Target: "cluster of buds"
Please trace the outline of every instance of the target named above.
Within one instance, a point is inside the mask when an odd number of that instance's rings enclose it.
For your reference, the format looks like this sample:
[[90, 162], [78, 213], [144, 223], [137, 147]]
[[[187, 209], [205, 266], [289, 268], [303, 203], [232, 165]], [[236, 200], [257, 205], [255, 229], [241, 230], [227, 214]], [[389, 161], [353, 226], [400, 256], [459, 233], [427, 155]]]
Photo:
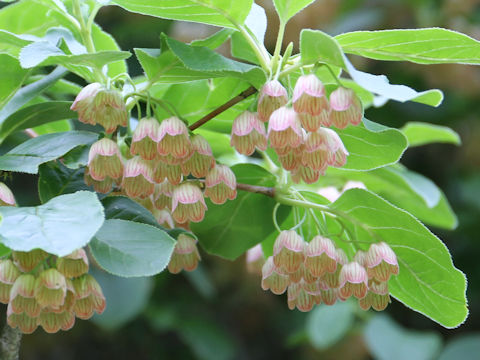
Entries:
[[335, 247], [333, 240], [320, 236], [315, 236], [308, 244], [294, 230], [287, 230], [280, 233], [275, 242], [272, 256], [267, 259], [262, 269], [262, 288], [278, 295], [282, 294], [287, 291], [289, 309], [296, 308], [303, 312], [310, 311], [315, 304], [333, 305], [337, 300], [344, 301], [353, 296], [358, 300], [359, 305], [363, 310], [367, 310], [371, 307], [378, 311], [384, 310], [390, 301], [388, 283], [391, 275], [397, 275], [399, 270], [397, 259], [392, 249], [384, 242], [372, 244], [367, 252], [358, 251], [350, 262], [344, 251]]
[[[292, 100], [293, 107], [286, 106], [289, 100], [287, 91], [279, 81], [274, 80], [266, 83], [261, 90], [258, 101], [257, 113], [245, 112], [236, 118], [232, 126], [231, 144], [240, 154], [250, 155], [256, 150], [266, 150], [268, 141], [277, 154], [282, 167], [292, 173], [292, 179], [297, 182], [315, 183], [321, 174], [324, 174], [328, 166], [341, 167], [346, 163], [348, 153], [337, 133], [328, 128], [332, 126], [342, 129], [349, 125], [357, 125], [361, 122], [363, 115], [363, 109], [360, 100], [351, 89], [340, 87], [333, 91], [328, 100], [323, 83], [313, 74], [300, 76], [294, 89]], [[268, 122], [268, 130], [265, 130], [264, 122]]]
[[61, 329], [65, 331], [71, 329], [75, 322], [75, 318], [88, 319], [96, 312], [100, 314], [104, 311], [106, 304], [100, 285], [88, 272], [89, 266], [88, 259], [84, 250], [80, 249], [67, 256], [55, 258], [42, 250], [37, 249], [29, 252], [13, 251], [11, 258], [0, 260], [0, 302], [7, 304], [7, 323], [14, 328], [18, 328], [23, 333], [33, 333], [40, 325], [47, 333], [55, 333]]

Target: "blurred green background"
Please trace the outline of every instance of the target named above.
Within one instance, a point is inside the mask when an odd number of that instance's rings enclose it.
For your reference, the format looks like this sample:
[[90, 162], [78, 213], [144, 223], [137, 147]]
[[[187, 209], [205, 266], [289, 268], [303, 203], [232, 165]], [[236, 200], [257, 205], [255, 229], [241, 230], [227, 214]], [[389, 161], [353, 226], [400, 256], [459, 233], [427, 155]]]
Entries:
[[[450, 126], [461, 135], [462, 147], [438, 144], [409, 149], [401, 160], [406, 166], [430, 178], [445, 191], [458, 217], [459, 225], [454, 231], [431, 229], [442, 238], [451, 251], [456, 266], [467, 274], [470, 317], [459, 329], [448, 330], [394, 301], [384, 313], [364, 312], [347, 302], [331, 308], [318, 307], [308, 314], [288, 310], [285, 296], [276, 296], [260, 289], [260, 275], [247, 273], [244, 256], [233, 263], [203, 253], [200, 267], [195, 273], [175, 275], [164, 273], [152, 279], [119, 279], [100, 272], [95, 275], [101, 283], [107, 298], [107, 311], [92, 321], [78, 321], [73, 330], [49, 335], [40, 330], [23, 338], [21, 360], [90, 359], [199, 359], [203, 360], [252, 359], [443, 359], [480, 359], [480, 241], [480, 120], [480, 68], [460, 65], [440, 65], [424, 66], [414, 64], [370, 61], [352, 57], [358, 68], [372, 73], [388, 75], [392, 83], [405, 84], [419, 90], [439, 88], [445, 92], [445, 100], [442, 106], [436, 109], [414, 103], [404, 104], [389, 102], [383, 108], [367, 110], [366, 117], [380, 123], [399, 128], [407, 121], [422, 121]], [[438, 26], [458, 30], [480, 40], [480, 1], [474, 0], [317, 0], [314, 4], [294, 18], [287, 28], [286, 44], [291, 41], [297, 42], [300, 28], [320, 29], [334, 35], [345, 31]], [[183, 41], [209, 36], [216, 28], [196, 24], [167, 21], [128, 13], [118, 7], [108, 6], [100, 11], [96, 21], [115, 37], [123, 50], [131, 50], [135, 47], [159, 47], [159, 33], [164, 32]], [[266, 8], [269, 19], [267, 46], [273, 49], [278, 23], [270, 0], [256, 1]], [[35, 195], [24, 191], [27, 185], [35, 189], [36, 180], [34, 176], [21, 178], [24, 204]], [[133, 55], [128, 61], [131, 75], [141, 75], [140, 67]], [[222, 47], [221, 51], [228, 53], [228, 47]]]

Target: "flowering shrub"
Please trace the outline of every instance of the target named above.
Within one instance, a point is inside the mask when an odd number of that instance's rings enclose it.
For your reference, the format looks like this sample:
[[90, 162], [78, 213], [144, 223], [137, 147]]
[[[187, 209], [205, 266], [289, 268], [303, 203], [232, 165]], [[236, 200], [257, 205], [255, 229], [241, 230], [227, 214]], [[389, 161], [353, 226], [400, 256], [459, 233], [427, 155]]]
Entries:
[[[467, 316], [465, 275], [455, 268], [447, 248], [423, 223], [452, 229], [450, 208], [436, 208], [446, 197], [432, 182], [398, 164], [403, 152], [410, 146], [406, 132], [382, 125], [383, 119], [366, 120], [363, 110], [390, 101], [411, 101], [438, 107], [444, 97], [438, 89], [418, 92], [406, 86], [390, 84], [385, 76], [372, 75], [355, 69], [346, 54], [391, 61], [410, 61], [423, 64], [452, 63], [478, 64], [479, 43], [465, 35], [441, 28], [347, 33], [332, 37], [318, 30], [302, 30], [298, 54], [291, 43], [282, 54], [283, 34], [287, 20], [314, 1], [273, 0], [281, 22], [273, 55], [262, 44], [267, 22], [263, 9], [249, 0], [178, 0], [172, 8], [170, 1], [22, 1], [0, 9], [0, 57], [15, 78], [7, 92], [0, 94], [0, 141], [22, 130], [32, 137], [0, 156], [0, 170], [15, 177], [16, 171], [39, 175], [39, 192], [42, 203], [34, 207], [16, 206], [14, 194], [0, 182], [1, 220], [0, 302], [8, 303], [7, 323], [29, 334], [39, 326], [49, 333], [72, 328], [76, 318], [85, 319], [106, 309], [105, 298], [94, 276], [87, 274], [90, 262], [117, 276], [152, 276], [167, 269], [173, 274], [197, 269], [202, 251], [234, 260], [256, 245], [254, 260], [262, 268], [261, 287], [278, 295], [287, 293], [288, 308], [306, 311], [353, 297], [362, 309], [384, 310], [393, 298], [448, 328], [459, 326]], [[145, 75], [131, 79], [124, 60], [133, 54], [119, 49], [114, 40], [94, 23], [98, 10], [109, 3], [130, 11], [169, 19], [193, 21], [222, 27], [213, 36], [186, 44], [162, 34], [160, 49], [134, 49]], [[19, 14], [54, 19], [37, 28], [26, 23], [14, 28], [5, 19]], [[61, 121], [71, 130], [41, 133], [39, 125]], [[214, 50], [229, 40], [235, 60], [221, 55]], [[409, 135], [427, 139], [429, 126], [410, 127]], [[62, 79], [69, 71], [89, 83], [82, 87]], [[333, 184], [338, 200], [321, 196]], [[204, 101], [190, 103], [178, 94]], [[360, 182], [351, 189], [349, 180]]]

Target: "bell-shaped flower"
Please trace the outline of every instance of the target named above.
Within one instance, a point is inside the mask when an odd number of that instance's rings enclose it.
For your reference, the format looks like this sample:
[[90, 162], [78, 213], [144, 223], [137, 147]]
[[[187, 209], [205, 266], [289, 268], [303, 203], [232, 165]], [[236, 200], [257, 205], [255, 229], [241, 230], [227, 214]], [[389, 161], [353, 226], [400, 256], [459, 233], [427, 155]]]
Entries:
[[196, 239], [186, 233], [182, 233], [178, 235], [177, 242], [174, 249], [172, 256], [168, 265], [168, 269], [170, 273], [175, 274], [179, 273], [183, 270], [189, 271], [193, 271], [197, 268], [200, 257], [196, 243], [198, 243]]
[[309, 131], [316, 131], [321, 125], [325, 125], [329, 120], [329, 116], [330, 108], [323, 84], [313, 73], [308, 75], [303, 75], [299, 77], [295, 86], [292, 99], [293, 103], [293, 107], [298, 114], [303, 127]]
[[103, 181], [107, 177], [114, 179], [118, 179], [122, 177], [123, 171], [123, 161], [117, 143], [107, 138], [103, 138], [92, 145], [89, 152], [88, 165], [89, 174], [95, 181]]
[[306, 245], [305, 256], [305, 266], [312, 275], [316, 277], [321, 277], [325, 272], [333, 273], [336, 271], [337, 265], [337, 252], [334, 243], [330, 239], [320, 236], [316, 236]]
[[377, 311], [382, 311], [387, 307], [390, 302], [390, 298], [388, 290], [388, 286], [387, 282], [378, 282], [374, 280], [369, 280], [369, 290], [364, 298], [359, 299], [359, 305], [363, 310], [367, 310], [371, 307]]
[[288, 275], [284, 274], [281, 270], [276, 267], [273, 260], [273, 257], [269, 256], [266, 261], [262, 268], [262, 277], [261, 286], [264, 291], [269, 290], [273, 293], [277, 295], [283, 294], [286, 290], [290, 282]]
[[155, 208], [152, 212], [159, 225], [163, 226], [164, 228], [171, 229], [175, 228], [175, 224], [174, 223], [173, 218], [169, 210], [165, 209], [159, 210]]
[[84, 87], [79, 93], [75, 99], [71, 107], [71, 110], [78, 112], [78, 119], [82, 122], [88, 124], [94, 125], [98, 122], [96, 121], [95, 104], [95, 97], [98, 92], [102, 89], [102, 85], [99, 83], [93, 83]]
[[265, 127], [262, 121], [256, 113], [246, 111], [236, 117], [232, 125], [231, 140], [231, 145], [241, 154], [249, 156], [253, 154], [256, 149], [265, 151], [267, 147], [267, 140]]
[[15, 281], [21, 274], [20, 270], [18, 269], [10, 259], [4, 259], [0, 261], [0, 302], [6, 304], [10, 301], [10, 292], [13, 285]]
[[299, 282], [303, 280], [306, 283], [310, 284], [316, 282], [318, 278], [311, 274], [311, 273], [306, 267], [303, 262], [296, 272], [288, 274], [289, 276], [290, 281], [294, 283]]
[[167, 155], [171, 155], [176, 158], [180, 159], [188, 158], [192, 152], [192, 145], [189, 136], [188, 129], [183, 121], [176, 117], [171, 117], [164, 120], [160, 123], [157, 149], [159, 154], [163, 156]]
[[346, 127], [350, 124], [357, 125], [362, 121], [363, 115], [363, 109], [361, 101], [352, 89], [341, 87], [339, 87], [330, 94], [330, 104], [331, 108], [330, 117], [330, 123], [337, 128], [342, 129]]
[[312, 288], [312, 285], [306, 285], [302, 280], [301, 282], [289, 284], [287, 292], [288, 304], [289, 309], [292, 310], [296, 308], [303, 312], [307, 312], [311, 310], [315, 304], [320, 303], [321, 299], [320, 295], [314, 295], [311, 291], [307, 291]]
[[320, 295], [323, 303], [330, 306], [335, 304], [339, 298], [339, 292], [337, 288], [331, 288], [327, 289], [323, 289], [320, 291]]
[[27, 252], [21, 251], [13, 251], [12, 253], [13, 261], [18, 268], [23, 272], [29, 272], [36, 268], [38, 265], [50, 255], [44, 251], [40, 249], [35, 249]]
[[110, 192], [114, 183], [118, 183], [115, 181], [111, 178], [109, 177], [105, 177], [105, 179], [100, 181], [93, 179], [90, 175], [88, 167], [85, 170], [84, 177], [84, 181], [87, 186], [92, 186], [96, 192], [105, 194]]
[[293, 230], [283, 230], [277, 237], [274, 244], [273, 253], [273, 260], [276, 267], [287, 273], [295, 273], [300, 267], [304, 260], [304, 253], [305, 243], [302, 237], [301, 237]]
[[153, 179], [158, 185], [166, 180], [173, 185], [177, 185], [181, 183], [183, 179], [182, 173], [182, 169], [180, 164], [169, 164], [158, 160], [155, 164], [155, 169], [153, 175]]
[[106, 133], [111, 133], [115, 131], [118, 125], [119, 126], [127, 127], [128, 115], [123, 97], [119, 91], [112, 89], [106, 89], [102, 88], [96, 93], [94, 103], [94, 114], [96, 122], [105, 128]]
[[206, 209], [207, 211], [207, 206], [205, 203], [204, 197], [199, 187], [191, 183], [187, 182], [175, 187], [172, 197], [172, 216], [177, 223], [184, 223], [188, 221], [199, 222], [203, 220]]
[[13, 328], [17, 328], [24, 334], [31, 334], [37, 329], [38, 325], [38, 317], [30, 317], [28, 314], [24, 313], [17, 314], [12, 310], [10, 304], [7, 308], [7, 322], [9, 326]]
[[359, 299], [365, 297], [368, 290], [368, 276], [366, 271], [364, 267], [354, 261], [344, 265], [341, 270], [339, 277], [339, 295], [342, 299], [346, 299], [352, 296], [352, 295]]
[[265, 83], [260, 92], [257, 109], [259, 117], [263, 122], [267, 122], [274, 111], [283, 106], [288, 102], [288, 94], [286, 90], [280, 82], [275, 80]]
[[321, 280], [327, 288], [338, 288], [340, 285], [340, 280], [339, 278], [341, 270], [344, 265], [348, 263], [348, 257], [342, 249], [338, 248], [336, 250], [336, 256], [337, 266], [336, 271], [332, 273], [326, 271], [321, 278]]
[[35, 298], [35, 277], [30, 274], [23, 274], [18, 277], [13, 285], [11, 290], [10, 295], [9, 307], [13, 313], [18, 314], [24, 313], [31, 317], [36, 317], [40, 314], [41, 306]]
[[50, 268], [40, 273], [35, 282], [35, 289], [34, 293], [36, 301], [43, 307], [49, 307], [55, 309], [63, 305], [65, 300], [67, 289], [66, 280], [64, 275], [54, 268]]
[[288, 171], [294, 171], [298, 169], [298, 168], [301, 164], [301, 160], [302, 154], [297, 151], [294, 149], [283, 155], [278, 155], [278, 159], [284, 169]]
[[315, 170], [307, 166], [300, 164], [291, 174], [293, 182], [297, 183], [297, 184], [301, 182], [302, 181], [308, 184], [312, 184], [317, 182], [320, 176], [321, 172], [317, 170]]
[[181, 165], [182, 173], [186, 176], [191, 173], [194, 177], [198, 178], [202, 178], [206, 176], [208, 172], [215, 164], [215, 160], [213, 156], [212, 150], [209, 143], [203, 136], [197, 134], [192, 136], [190, 140], [192, 145], [193, 154], [184, 162]]
[[124, 174], [122, 184], [122, 188], [129, 197], [136, 198], [145, 198], [153, 194], [155, 185], [153, 177], [153, 171], [151, 165], [146, 161], [137, 156], [125, 162]]
[[214, 168], [210, 170], [206, 177], [205, 182], [206, 188], [205, 192], [205, 196], [210, 198], [211, 202], [215, 204], [221, 204], [225, 203], [227, 199], [234, 200], [237, 194], [236, 189], [236, 178], [234, 173], [228, 166], [224, 165], [219, 165], [217, 164]]
[[304, 136], [297, 114], [292, 108], [282, 107], [273, 112], [268, 123], [268, 139], [272, 147], [276, 149], [279, 149], [287, 147], [296, 148], [300, 146], [303, 142]]
[[391, 248], [384, 242], [378, 243], [373, 243], [370, 247], [367, 253], [366, 258], [365, 264], [367, 271], [368, 277], [376, 280], [381, 282], [385, 282], [389, 280], [391, 275], [398, 275], [399, 269], [397, 258], [395, 254]]
[[86, 320], [90, 318], [95, 311], [99, 314], [103, 313], [106, 306], [105, 298], [101, 288], [97, 281], [89, 274], [85, 274], [80, 277], [73, 279], [73, 284], [75, 291], [76, 299], [73, 310], [78, 318]]
[[317, 171], [324, 173], [328, 166], [335, 164], [335, 154], [341, 144], [338, 142], [339, 138], [334, 131], [326, 128], [319, 128], [317, 131], [308, 133], [305, 140], [304, 151], [302, 154], [302, 164], [305, 166]]
[[249, 249], [246, 254], [246, 263], [247, 271], [251, 273], [260, 274], [262, 273], [262, 269], [264, 264], [265, 264], [265, 260], [261, 244], [257, 244], [257, 245]]
[[66, 331], [70, 329], [74, 326], [75, 322], [75, 315], [73, 311], [64, 311], [60, 313], [54, 312], [47, 309], [44, 309], [38, 318], [38, 324], [43, 328], [45, 332], [50, 333], [55, 333], [61, 330]]
[[167, 208], [171, 210], [172, 204], [172, 199], [173, 193], [175, 186], [171, 184], [168, 180], [166, 180], [159, 184], [156, 184], [153, 196], [153, 203], [155, 207], [160, 210]]
[[146, 160], [150, 160], [155, 159], [158, 155], [157, 149], [158, 143], [159, 129], [160, 125], [156, 119], [152, 117], [148, 118], [143, 118], [139, 121], [137, 126], [134, 131], [132, 137], [132, 141], [131, 145], [130, 150], [133, 155], [138, 155], [142, 158]]
[[0, 206], [16, 206], [16, 202], [13, 194], [11, 190], [2, 182], [0, 182]]
[[78, 277], [88, 272], [89, 266], [89, 262], [86, 253], [84, 249], [79, 249], [66, 256], [57, 258], [56, 266], [58, 271], [67, 277], [67, 278]]

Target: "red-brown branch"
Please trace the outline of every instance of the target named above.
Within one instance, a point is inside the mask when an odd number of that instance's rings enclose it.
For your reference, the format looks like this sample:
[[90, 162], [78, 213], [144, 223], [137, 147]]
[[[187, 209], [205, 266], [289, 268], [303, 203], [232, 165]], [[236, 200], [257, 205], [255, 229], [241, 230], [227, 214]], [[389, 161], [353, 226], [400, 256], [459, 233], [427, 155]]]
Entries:
[[262, 194], [273, 198], [275, 197], [275, 189], [272, 187], [268, 187], [252, 185], [247, 184], [237, 183], [237, 189], [249, 192]]
[[221, 113], [225, 111], [257, 92], [257, 89], [252, 86], [247, 89], [221, 106], [217, 108], [188, 127], [192, 131], [203, 125]]

